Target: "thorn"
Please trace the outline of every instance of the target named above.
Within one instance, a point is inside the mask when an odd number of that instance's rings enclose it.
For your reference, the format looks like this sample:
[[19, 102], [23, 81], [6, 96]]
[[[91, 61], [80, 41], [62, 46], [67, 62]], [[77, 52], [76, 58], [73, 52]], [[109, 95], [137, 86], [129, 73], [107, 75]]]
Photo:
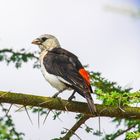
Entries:
[[119, 109], [123, 112], [125, 112], [125, 110], [123, 110], [120, 106]]
[[[25, 107], [23, 106], [19, 107], [15, 112], [17, 112], [21, 110], [21, 109]], [[16, 105], [16, 107], [17, 107], [17, 106]]]
[[30, 116], [26, 107], [27, 106], [24, 106], [26, 113], [32, 125], [33, 125], [33, 123]]
[[38, 106], [38, 128], [40, 128], [40, 108]]
[[10, 111], [10, 109], [11, 109], [13, 104], [10, 104], [10, 106], [7, 111], [6, 113], [6, 117]]
[[[67, 88], [64, 89], [59, 91], [55, 93], [52, 97], [52, 98], [56, 98], [59, 94], [66, 90]], [[49, 110], [46, 115], [44, 119], [43, 124], [44, 125], [48, 116], [51, 111], [52, 110]], [[39, 104], [40, 105], [41, 105], [50, 101], [45, 101]], [[65, 109], [66, 109], [66, 108], [65, 107]]]
[[121, 97], [119, 100], [119, 104], [118, 105], [119, 109], [123, 112], [124, 112], [126, 111], [122, 109], [121, 106]]
[[44, 125], [48, 116], [51, 111], [52, 110], [48, 110], [48, 112], [47, 112], [43, 122], [43, 126]]
[[[52, 98], [56, 98], [59, 94], [65, 90], [67, 89], [65, 89], [60, 91], [59, 91], [55, 93], [52, 97]], [[44, 125], [48, 116], [51, 111], [52, 110], [49, 110], [46, 115], [44, 119], [43, 124]], [[40, 105], [41, 105], [50, 101], [45, 101], [39, 104]]]
[[[15, 112], [19, 112], [22, 108], [25, 108], [26, 113], [32, 125], [33, 125], [33, 123], [29, 114], [26, 106], [22, 106], [18, 108]], [[18, 107], [17, 105], [16, 107]]]
[[42, 105], [46, 103], [51, 102], [47, 100], [48, 101], [45, 101], [38, 104], [41, 105]]
[[98, 119], [99, 125], [99, 137], [100, 137], [102, 133], [101, 132], [101, 119], [99, 115]]
[[58, 100], [62, 105], [64, 107], [65, 111], [69, 111], [68, 110], [66, 106], [68, 104], [64, 105], [63, 103], [61, 99], [62, 98], [58, 98]]
[[68, 110], [66, 106], [65, 105], [65, 109], [68, 113]]

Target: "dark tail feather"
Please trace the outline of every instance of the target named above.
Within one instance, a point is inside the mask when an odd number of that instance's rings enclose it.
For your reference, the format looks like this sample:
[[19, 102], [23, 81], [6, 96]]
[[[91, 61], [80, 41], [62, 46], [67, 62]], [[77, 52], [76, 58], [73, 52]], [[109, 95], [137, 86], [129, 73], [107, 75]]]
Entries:
[[[97, 115], [97, 111], [94, 102], [91, 96], [92, 96], [87, 93], [87, 95], [85, 96], [86, 99], [88, 104], [89, 109], [92, 115]], [[88, 96], [87, 96], [88, 95]]]

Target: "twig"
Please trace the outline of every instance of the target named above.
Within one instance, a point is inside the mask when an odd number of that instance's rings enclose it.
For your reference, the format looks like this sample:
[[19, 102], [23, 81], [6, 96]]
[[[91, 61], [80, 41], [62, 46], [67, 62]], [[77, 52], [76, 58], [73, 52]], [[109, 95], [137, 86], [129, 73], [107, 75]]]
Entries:
[[138, 124], [135, 124], [131, 126], [126, 129], [119, 132], [115, 134], [112, 138], [113, 139], [115, 139], [120, 136], [127, 132], [136, 126]]
[[52, 110], [48, 110], [48, 112], [46, 112], [46, 115], [44, 119], [43, 124], [44, 125], [48, 116], [51, 111]]
[[90, 117], [85, 115], [81, 117], [74, 125], [62, 139], [63, 140], [69, 140], [72, 135], [76, 133], [75, 132], [81, 125], [85, 123], [85, 121], [89, 119]]
[[[72, 134], [76, 136], [78, 136], [76, 137], [80, 140], [83, 140], [75, 133]], [[69, 129], [65, 128], [64, 127], [65, 130], [70, 131]], [[62, 137], [62, 139], [63, 139], [63, 138]]]

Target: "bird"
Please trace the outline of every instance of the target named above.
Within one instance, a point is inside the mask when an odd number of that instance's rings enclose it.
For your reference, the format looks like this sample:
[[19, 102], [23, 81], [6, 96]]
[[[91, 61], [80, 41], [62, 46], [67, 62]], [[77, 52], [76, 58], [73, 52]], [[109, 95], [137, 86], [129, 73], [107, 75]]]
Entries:
[[87, 102], [89, 110], [92, 115], [96, 115], [97, 111], [93, 100], [91, 94], [93, 92], [90, 81], [90, 76], [88, 72], [84, 69], [84, 67], [81, 63], [76, 55], [69, 51], [61, 47], [59, 42], [57, 38], [54, 36], [50, 34], [44, 34], [40, 36], [32, 41], [32, 44], [37, 45], [38, 45], [41, 51], [40, 52], [39, 60], [40, 60], [41, 69], [42, 73], [45, 78], [50, 84], [50, 85], [58, 90], [58, 92], [56, 95], [56, 96], [60, 93], [65, 90], [73, 90], [73, 92], [72, 94], [69, 98], [69, 100], [72, 100], [75, 96], [73, 95], [77, 92], [78, 93], [87, 100]]

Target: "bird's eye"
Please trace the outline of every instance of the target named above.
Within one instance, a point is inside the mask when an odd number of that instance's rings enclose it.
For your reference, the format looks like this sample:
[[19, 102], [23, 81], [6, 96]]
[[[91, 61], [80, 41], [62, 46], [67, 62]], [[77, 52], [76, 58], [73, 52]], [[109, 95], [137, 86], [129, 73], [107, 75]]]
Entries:
[[45, 38], [44, 36], [42, 39], [43, 42], [47, 40], [46, 36]]

